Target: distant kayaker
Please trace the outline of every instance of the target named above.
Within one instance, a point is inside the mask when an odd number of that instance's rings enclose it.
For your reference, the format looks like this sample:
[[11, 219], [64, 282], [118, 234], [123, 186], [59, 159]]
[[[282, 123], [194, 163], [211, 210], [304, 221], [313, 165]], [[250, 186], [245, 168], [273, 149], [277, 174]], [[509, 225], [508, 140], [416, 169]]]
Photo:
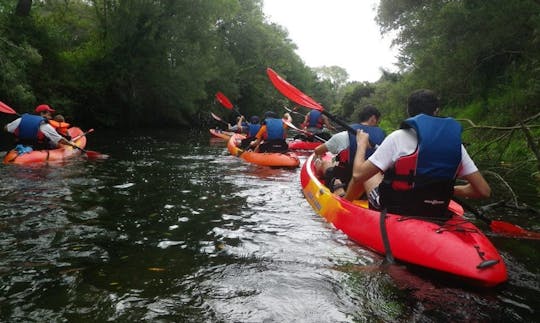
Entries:
[[[265, 114], [265, 119], [261, 122], [261, 127], [257, 133], [255, 142], [252, 142], [251, 146], [255, 152], [286, 152], [288, 149], [288, 145], [286, 141], [288, 127], [276, 113], [272, 111], [267, 111]], [[292, 119], [289, 113], [285, 113], [283, 119], [291, 123]]]
[[65, 123], [65, 118], [60, 114], [56, 114], [53, 119], [49, 120], [49, 124], [55, 128], [55, 130], [65, 138], [69, 140], [72, 138], [69, 134], [68, 130], [70, 126], [70, 124], [66, 122]]
[[239, 133], [244, 133], [244, 129], [248, 127], [248, 124], [245, 119], [244, 116], [241, 115], [236, 118], [236, 124], [232, 126], [230, 125], [232, 124], [228, 124], [228, 131]]
[[[336, 129], [331, 124], [327, 116], [323, 115], [321, 111], [316, 110], [312, 110], [304, 116], [305, 118], [302, 124], [303, 130], [310, 132], [319, 137], [326, 140], [330, 138], [331, 134], [329, 130], [335, 131]], [[313, 140], [316, 136], [311, 136], [307, 138]]]
[[[243, 127], [242, 133], [246, 133], [246, 138], [242, 140], [241, 145], [240, 143], [240, 148], [244, 149], [248, 148], [251, 143], [251, 142], [256, 140], [256, 135], [260, 129], [261, 128], [259, 116], [251, 116], [249, 120], [249, 122], [245, 128]], [[240, 120], [238, 122], [238, 127], [242, 127], [242, 123], [244, 119], [243, 115]]]
[[60, 144], [75, 146], [77, 146], [65, 138], [63, 138], [49, 123], [49, 121], [52, 117], [52, 113], [56, 111], [46, 104], [41, 104], [36, 107], [35, 111], [36, 115], [24, 114], [19, 118], [7, 124], [4, 128], [5, 131], [12, 133], [17, 137], [17, 143], [27, 146], [31, 146], [35, 150], [39, 150], [55, 148]]
[[[340, 194], [344, 194], [347, 186], [351, 178], [353, 165], [356, 149], [356, 136], [351, 134], [347, 131], [343, 131], [332, 136], [327, 142], [320, 145], [314, 150], [315, 155], [317, 159], [316, 161], [317, 173], [323, 176], [327, 185], [331, 191]], [[359, 114], [359, 123], [351, 124], [350, 127], [356, 130], [361, 129], [369, 134], [370, 141], [376, 145], [380, 145], [386, 136], [385, 131], [378, 127], [381, 117], [380, 111], [374, 105], [366, 105]], [[327, 151], [337, 155], [336, 162], [330, 161], [323, 161], [321, 158]], [[375, 147], [367, 149], [365, 158], [368, 158], [375, 151]]]
[[[453, 195], [474, 198], [486, 198], [490, 196], [491, 189], [468, 154], [461, 142], [461, 125], [452, 118], [436, 117], [440, 108], [439, 100], [433, 91], [422, 89], [414, 92], [408, 97], [407, 112], [410, 117], [403, 122], [400, 129], [391, 133], [368, 159], [364, 159], [365, 152], [369, 148], [369, 134], [361, 130], [357, 131], [357, 148], [352, 177], [346, 192], [345, 199], [352, 200], [358, 198], [362, 193], [367, 192], [370, 207], [377, 209], [386, 209], [388, 212], [413, 216], [446, 217], [448, 204]], [[463, 185], [455, 185], [456, 178], [462, 178], [468, 182]]]

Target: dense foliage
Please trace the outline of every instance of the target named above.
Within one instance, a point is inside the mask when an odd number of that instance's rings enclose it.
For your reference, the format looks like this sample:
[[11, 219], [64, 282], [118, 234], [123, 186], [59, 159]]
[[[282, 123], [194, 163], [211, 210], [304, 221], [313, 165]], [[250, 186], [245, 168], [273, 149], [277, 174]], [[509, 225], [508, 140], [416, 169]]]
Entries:
[[491, 160], [534, 161], [540, 170], [539, 132], [540, 66], [540, 4], [532, 0], [451, 1], [433, 0], [380, 0], [376, 18], [383, 33], [395, 34], [394, 43], [400, 50], [398, 73], [383, 71], [378, 82], [348, 82], [347, 72], [339, 66], [308, 68], [298, 56], [285, 28], [266, 21], [262, 8], [262, 0], [74, 0], [16, 1], [0, 0], [0, 99], [21, 112], [30, 111], [37, 103], [48, 103], [79, 124], [88, 126], [129, 127], [175, 125], [190, 127], [208, 118], [210, 109], [231, 120], [236, 116], [215, 102], [214, 93], [222, 90], [246, 115], [261, 114], [268, 109], [283, 113], [282, 105], [291, 104], [273, 88], [264, 70], [271, 67], [331, 111], [348, 121], [354, 121], [360, 109], [367, 104], [376, 104], [383, 112], [383, 127], [392, 131], [405, 116], [404, 109], [407, 95], [416, 88], [431, 88], [439, 93], [444, 107], [443, 113], [463, 120], [466, 138], [472, 152]]
[[[266, 67], [272, 67], [308, 91], [315, 89], [317, 74], [306, 66], [294, 51], [295, 46], [287, 37], [287, 33], [282, 27], [266, 22], [260, 0], [147, 1], [143, 0], [79, 0], [19, 1], [19, 5], [10, 1], [2, 0], [0, 7], [0, 62], [3, 72], [0, 76], [0, 99], [22, 112], [31, 110], [38, 103], [46, 102], [81, 123], [119, 127], [178, 125], [189, 126], [201, 116], [207, 117], [211, 107], [226, 114], [230, 112], [214, 104], [214, 93], [222, 90], [247, 114], [259, 114], [268, 109], [277, 110], [277, 100], [284, 100], [271, 85], [265, 73]], [[28, 10], [15, 10], [25, 4]]]

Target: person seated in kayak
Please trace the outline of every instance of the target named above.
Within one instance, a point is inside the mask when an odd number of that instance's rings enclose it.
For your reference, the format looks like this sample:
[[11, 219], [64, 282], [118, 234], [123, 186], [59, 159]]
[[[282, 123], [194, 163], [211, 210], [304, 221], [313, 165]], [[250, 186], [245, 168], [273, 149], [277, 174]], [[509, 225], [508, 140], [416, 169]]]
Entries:
[[65, 118], [61, 114], [57, 114], [53, 119], [49, 120], [49, 124], [55, 128], [57, 132], [65, 138], [71, 141], [71, 137], [68, 132], [68, 128], [70, 127], [70, 124], [65, 122]]
[[[324, 178], [326, 186], [333, 192], [343, 195], [352, 175], [352, 171], [356, 148], [356, 136], [346, 131], [342, 131], [332, 136], [327, 142], [320, 145], [314, 150], [315, 156], [316, 171], [318, 175]], [[380, 111], [374, 105], [366, 105], [359, 114], [359, 123], [352, 124], [349, 126], [355, 130], [361, 129], [369, 134], [370, 141], [375, 145], [380, 145], [387, 134], [382, 129], [378, 127], [381, 117]], [[337, 155], [334, 161], [322, 160], [322, 156], [327, 152]], [[370, 148], [366, 151], [364, 159], [370, 157], [376, 149]]]
[[328, 140], [331, 136], [328, 130], [337, 130], [331, 125], [327, 116], [323, 115], [321, 111], [316, 110], [312, 110], [305, 115], [305, 119], [302, 125], [303, 130], [307, 131], [313, 134], [312, 136], [307, 136], [305, 139], [309, 141], [314, 141], [316, 136], [325, 140]]
[[265, 119], [261, 122], [261, 127], [257, 133], [255, 142], [252, 142], [250, 146], [253, 147], [255, 152], [286, 152], [288, 149], [288, 145], [286, 141], [287, 133], [287, 125], [283, 121], [284, 119], [290, 123], [292, 119], [289, 113], [285, 113], [283, 120], [273, 111], [267, 111], [265, 114]]
[[[256, 135], [260, 129], [261, 128], [260, 121], [258, 116], [252, 116], [249, 120], [248, 126], [244, 129], [243, 129], [242, 133], [246, 133], [246, 138], [241, 141], [240, 148], [245, 149], [249, 147], [252, 141], [256, 140]], [[244, 117], [242, 116], [238, 123], [238, 126], [241, 127], [241, 122], [243, 122]]]
[[12, 133], [16, 136], [17, 143], [26, 146], [30, 146], [35, 150], [43, 150], [55, 148], [60, 144], [70, 145], [71, 146], [76, 147], [76, 145], [60, 135], [49, 123], [49, 121], [52, 117], [51, 113], [56, 111], [43, 103], [35, 108], [36, 115], [26, 114], [7, 124], [4, 128], [5, 131]]
[[236, 124], [233, 126], [230, 125], [232, 124], [228, 124], [228, 131], [239, 133], [244, 133], [243, 130], [246, 129], [247, 129], [248, 125], [243, 116], [238, 116], [236, 119]]
[[[368, 132], [357, 131], [357, 147], [353, 170], [353, 175], [346, 192], [345, 198], [352, 201], [366, 191], [371, 209], [385, 209], [389, 212], [403, 215], [444, 218], [449, 216], [447, 208], [452, 195], [471, 198], [488, 198], [492, 190], [468, 154], [461, 142], [461, 125], [452, 118], [436, 117], [440, 106], [439, 100], [433, 91], [422, 89], [413, 92], [408, 98], [407, 111], [409, 118], [403, 122], [400, 129], [391, 133], [368, 159], [364, 159], [366, 150], [370, 148]], [[467, 183], [462, 185], [455, 185], [456, 178], [464, 179]]]

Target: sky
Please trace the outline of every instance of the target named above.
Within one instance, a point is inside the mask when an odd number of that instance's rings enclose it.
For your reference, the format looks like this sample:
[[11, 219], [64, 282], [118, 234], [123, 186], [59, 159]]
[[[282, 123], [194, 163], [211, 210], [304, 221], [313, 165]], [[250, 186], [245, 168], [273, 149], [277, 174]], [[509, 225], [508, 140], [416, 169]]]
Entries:
[[349, 75], [349, 81], [365, 81], [374, 82], [378, 80], [381, 75], [380, 68], [392, 71], [397, 71], [395, 66], [397, 50], [390, 47], [391, 39], [387, 37], [383, 38], [375, 21], [377, 0], [264, 0], [263, 10], [268, 20], [284, 27], [289, 32], [289, 37], [298, 47], [296, 52], [308, 66], [313, 67], [337, 65], [345, 69]]

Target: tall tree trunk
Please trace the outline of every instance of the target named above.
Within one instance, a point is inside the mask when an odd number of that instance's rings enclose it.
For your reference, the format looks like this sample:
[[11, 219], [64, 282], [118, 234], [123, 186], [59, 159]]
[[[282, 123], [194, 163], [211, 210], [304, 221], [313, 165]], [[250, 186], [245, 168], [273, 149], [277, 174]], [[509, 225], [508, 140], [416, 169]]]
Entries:
[[16, 7], [15, 12], [16, 15], [24, 17], [29, 16], [32, 4], [32, 0], [19, 0]]

